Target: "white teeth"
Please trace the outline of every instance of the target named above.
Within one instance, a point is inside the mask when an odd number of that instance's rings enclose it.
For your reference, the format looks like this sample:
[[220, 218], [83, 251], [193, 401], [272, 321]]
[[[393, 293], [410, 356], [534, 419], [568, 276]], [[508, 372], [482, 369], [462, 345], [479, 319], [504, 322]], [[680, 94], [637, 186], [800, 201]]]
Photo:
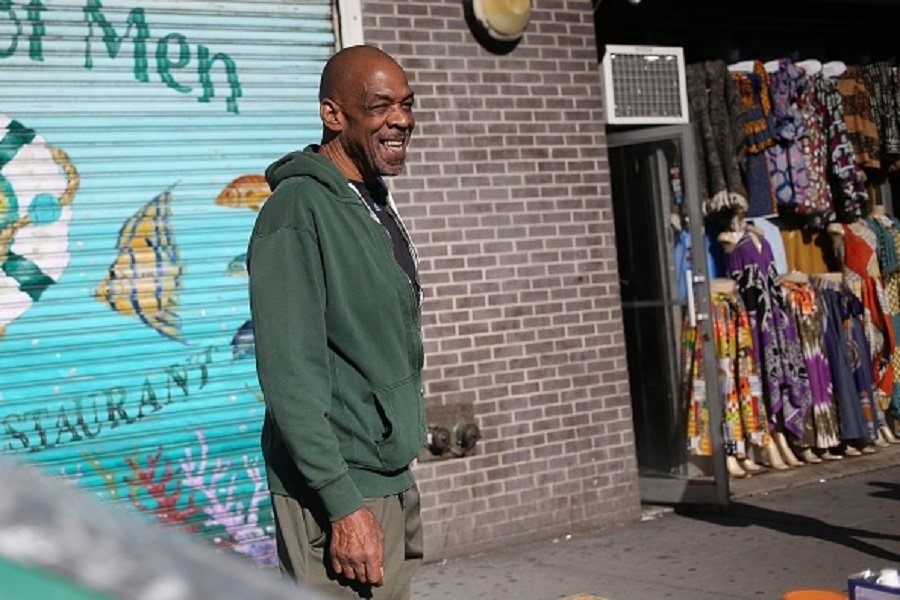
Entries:
[[399, 148], [403, 146], [403, 142], [401, 141], [395, 141], [389, 140], [385, 142], [385, 146], [386, 145], [393, 147]]

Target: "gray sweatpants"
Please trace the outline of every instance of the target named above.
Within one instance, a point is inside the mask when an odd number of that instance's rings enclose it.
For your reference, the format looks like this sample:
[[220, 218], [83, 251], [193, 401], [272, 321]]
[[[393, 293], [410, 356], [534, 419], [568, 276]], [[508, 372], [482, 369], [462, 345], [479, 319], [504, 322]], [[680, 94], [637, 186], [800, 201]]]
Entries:
[[383, 587], [374, 587], [347, 580], [332, 571], [328, 548], [330, 525], [327, 518], [320, 506], [304, 506], [293, 497], [272, 494], [272, 498], [275, 517], [277, 548], [282, 573], [311, 587], [325, 591], [337, 598], [373, 598], [377, 600], [409, 600], [411, 579], [423, 556], [423, 541], [418, 488], [414, 486], [400, 495], [365, 500], [365, 506], [371, 510], [384, 529], [385, 550]]

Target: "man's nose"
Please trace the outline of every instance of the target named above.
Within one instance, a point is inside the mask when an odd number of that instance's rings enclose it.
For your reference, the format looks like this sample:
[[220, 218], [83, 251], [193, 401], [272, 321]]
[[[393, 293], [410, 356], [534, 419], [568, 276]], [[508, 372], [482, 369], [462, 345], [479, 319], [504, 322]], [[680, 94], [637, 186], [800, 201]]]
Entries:
[[412, 130], [415, 126], [415, 118], [411, 108], [405, 107], [397, 104], [391, 112], [388, 122], [388, 126], [404, 129]]

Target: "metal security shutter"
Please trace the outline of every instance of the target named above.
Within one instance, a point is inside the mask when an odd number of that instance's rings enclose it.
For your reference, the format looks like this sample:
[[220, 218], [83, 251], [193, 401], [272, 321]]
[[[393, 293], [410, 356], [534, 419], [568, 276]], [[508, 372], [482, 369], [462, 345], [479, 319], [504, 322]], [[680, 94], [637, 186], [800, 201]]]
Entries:
[[261, 1], [22, 0], [0, 5], [0, 357], [0, 448], [115, 502], [130, 505], [151, 518], [199, 534], [268, 566], [274, 559], [271, 519], [258, 440], [263, 410], [256, 378], [243, 256], [258, 206], [268, 195], [261, 174], [272, 159], [320, 138], [316, 97], [319, 73], [336, 46], [330, 0]]

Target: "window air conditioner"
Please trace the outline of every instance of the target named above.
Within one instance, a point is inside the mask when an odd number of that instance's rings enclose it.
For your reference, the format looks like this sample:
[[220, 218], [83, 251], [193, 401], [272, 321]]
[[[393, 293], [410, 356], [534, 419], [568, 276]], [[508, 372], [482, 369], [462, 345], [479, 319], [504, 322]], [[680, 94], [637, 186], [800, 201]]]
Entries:
[[604, 85], [606, 122], [610, 124], [630, 125], [671, 124], [689, 122], [686, 88], [683, 49], [679, 47], [663, 47], [616, 45], [607, 45], [601, 67]]

